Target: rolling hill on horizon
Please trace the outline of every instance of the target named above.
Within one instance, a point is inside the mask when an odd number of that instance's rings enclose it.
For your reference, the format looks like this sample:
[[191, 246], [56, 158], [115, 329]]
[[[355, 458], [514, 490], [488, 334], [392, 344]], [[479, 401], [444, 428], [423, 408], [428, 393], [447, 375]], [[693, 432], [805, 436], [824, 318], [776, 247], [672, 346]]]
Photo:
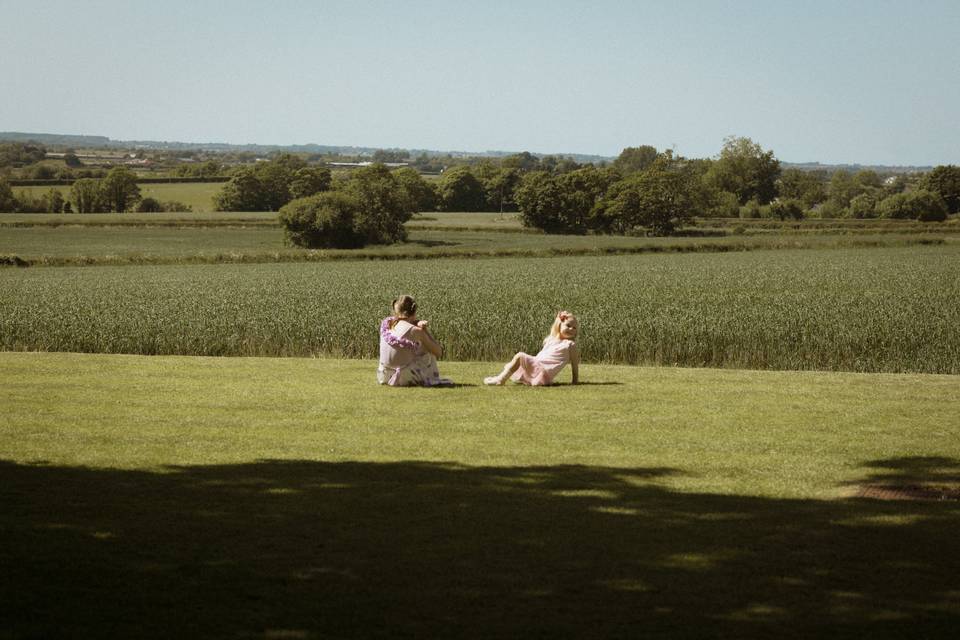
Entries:
[[[145, 149], [158, 150], [196, 150], [217, 153], [244, 152], [267, 154], [278, 151], [294, 153], [329, 154], [356, 156], [371, 156], [378, 150], [406, 150], [412, 158], [424, 154], [428, 156], [477, 157], [499, 158], [523, 152], [502, 150], [460, 151], [427, 149], [324, 145], [313, 143], [290, 145], [238, 144], [218, 142], [196, 142], [137, 140], [118, 140], [100, 135], [21, 132], [0, 132], [0, 142], [33, 142], [54, 147]], [[854, 171], [866, 169], [889, 173], [902, 173], [925, 172], [932, 169], [933, 165], [879, 165], [855, 163], [828, 164], [815, 161], [803, 162], [789, 162], [781, 160], [781, 166], [812, 170], [825, 170], [830, 171], [842, 169]], [[572, 153], [546, 153], [530, 151], [532, 155], [540, 157], [547, 156], [567, 157], [581, 163], [611, 162], [616, 156]]]

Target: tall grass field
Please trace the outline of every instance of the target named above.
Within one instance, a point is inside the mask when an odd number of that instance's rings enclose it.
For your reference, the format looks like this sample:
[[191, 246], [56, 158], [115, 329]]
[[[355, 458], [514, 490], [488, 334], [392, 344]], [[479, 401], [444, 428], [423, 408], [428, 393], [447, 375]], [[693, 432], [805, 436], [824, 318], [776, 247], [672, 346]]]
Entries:
[[950, 245], [894, 248], [586, 257], [371, 261], [284, 264], [0, 269], [0, 349], [15, 350], [76, 351], [148, 354], [311, 356], [366, 358], [375, 356], [377, 323], [388, 311], [389, 301], [402, 291], [416, 296], [452, 360], [503, 360], [517, 350], [535, 351], [557, 309], [567, 308], [581, 317], [583, 357], [589, 362], [767, 369], [799, 369], [960, 374], [960, 246]]

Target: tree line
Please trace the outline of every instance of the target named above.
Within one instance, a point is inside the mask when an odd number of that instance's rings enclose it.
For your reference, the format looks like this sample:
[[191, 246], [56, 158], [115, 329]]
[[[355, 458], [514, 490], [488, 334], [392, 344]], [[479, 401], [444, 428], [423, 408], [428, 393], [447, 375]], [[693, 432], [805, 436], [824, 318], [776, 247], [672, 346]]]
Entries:
[[25, 191], [15, 194], [7, 181], [0, 177], [0, 211], [20, 213], [99, 213], [114, 212], [119, 213], [131, 211], [146, 212], [175, 211], [191, 211], [191, 206], [175, 201], [160, 201], [151, 197], [143, 198], [138, 183], [138, 176], [126, 167], [119, 166], [111, 169], [101, 178], [83, 178], [75, 180], [70, 187], [67, 198], [59, 189], [51, 189], [40, 195], [34, 195]]
[[[884, 180], [874, 171], [866, 170], [853, 174], [840, 170], [829, 176], [793, 168], [783, 169], [774, 154], [748, 138], [730, 137], [715, 159], [688, 159], [648, 146], [626, 148], [610, 166], [580, 165], [570, 160], [546, 164], [531, 154], [517, 154], [496, 162], [489, 160], [445, 170], [438, 182], [427, 182], [411, 168], [390, 172], [382, 165], [376, 165], [382, 184], [392, 183], [406, 205], [396, 210], [405, 220], [412, 211], [518, 211], [524, 224], [551, 233], [629, 233], [670, 234], [696, 217], [801, 219], [810, 216], [828, 218], [884, 218], [935, 221], [957, 212], [960, 198], [960, 167], [942, 165], [925, 175]], [[348, 228], [361, 215], [342, 201], [321, 198], [285, 210], [297, 210], [296, 216], [281, 214], [281, 220], [296, 220], [300, 230], [290, 233], [291, 241], [309, 246], [338, 246], [333, 227]], [[369, 242], [387, 242], [392, 240], [358, 232], [349, 238], [352, 247], [363, 237]], [[332, 179], [330, 190], [348, 192], [344, 185], [367, 174], [357, 173], [340, 185]], [[251, 175], [279, 170], [264, 166], [251, 169]], [[301, 230], [316, 220], [313, 236]], [[283, 197], [295, 200], [289, 189]], [[353, 203], [363, 208], [363, 198]], [[377, 215], [387, 215], [382, 207]]]
[[[524, 224], [553, 233], [671, 233], [695, 217], [800, 219], [806, 217], [831, 218], [881, 218], [941, 220], [960, 209], [960, 167], [938, 166], [929, 173], [886, 177], [872, 170], [832, 172], [783, 168], [774, 153], [746, 137], [729, 137], [717, 157], [691, 160], [647, 145], [626, 148], [612, 163], [580, 164], [569, 158], [518, 153], [498, 159], [483, 158], [444, 169], [438, 180], [426, 180], [413, 166], [390, 171], [378, 164], [390, 177], [377, 179], [399, 191], [396, 200], [406, 203], [397, 210], [402, 218], [406, 211], [518, 211]], [[232, 176], [214, 200], [215, 209], [227, 211], [278, 211], [293, 201], [327, 192], [349, 193], [347, 185], [369, 173], [358, 170], [332, 173], [328, 167], [310, 162], [301, 154], [279, 153], [268, 160], [229, 169]], [[135, 174], [122, 166], [99, 175], [75, 181], [66, 200], [56, 189], [36, 198], [23, 194], [16, 199], [0, 176], [0, 211], [74, 211], [81, 212], [184, 209], [183, 205], [140, 198]], [[28, 163], [41, 157], [42, 148], [20, 143], [5, 144], [6, 162]], [[220, 163], [210, 160], [186, 166], [181, 174], [202, 177], [226, 170]], [[385, 150], [378, 159], [392, 161], [409, 156]], [[339, 201], [340, 219], [349, 207]], [[364, 231], [356, 237], [374, 238]]]

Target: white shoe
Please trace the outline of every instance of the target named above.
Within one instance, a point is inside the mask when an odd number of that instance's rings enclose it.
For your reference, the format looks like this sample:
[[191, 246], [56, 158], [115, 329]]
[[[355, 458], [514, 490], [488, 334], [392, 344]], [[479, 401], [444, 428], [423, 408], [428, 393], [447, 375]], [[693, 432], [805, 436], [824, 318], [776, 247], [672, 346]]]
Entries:
[[484, 378], [484, 384], [491, 386], [499, 386], [503, 384], [503, 381], [497, 376], [492, 376]]

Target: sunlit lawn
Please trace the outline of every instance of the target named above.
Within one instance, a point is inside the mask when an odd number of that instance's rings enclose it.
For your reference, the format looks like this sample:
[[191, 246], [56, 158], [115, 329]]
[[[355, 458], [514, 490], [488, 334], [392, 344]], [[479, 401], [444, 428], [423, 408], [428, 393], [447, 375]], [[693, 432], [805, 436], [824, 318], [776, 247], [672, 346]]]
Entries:
[[814, 637], [952, 637], [960, 620], [958, 573], [960, 503], [953, 501], [882, 501], [856, 497], [865, 485], [915, 486], [949, 497], [960, 481], [960, 377], [950, 376], [731, 371], [586, 365], [581, 386], [487, 388], [478, 383], [496, 364], [443, 362], [442, 371], [461, 385], [451, 389], [388, 389], [374, 385], [374, 362], [355, 360], [156, 357], [65, 354], [0, 353], [0, 567], [0, 599], [5, 637], [397, 637]]

